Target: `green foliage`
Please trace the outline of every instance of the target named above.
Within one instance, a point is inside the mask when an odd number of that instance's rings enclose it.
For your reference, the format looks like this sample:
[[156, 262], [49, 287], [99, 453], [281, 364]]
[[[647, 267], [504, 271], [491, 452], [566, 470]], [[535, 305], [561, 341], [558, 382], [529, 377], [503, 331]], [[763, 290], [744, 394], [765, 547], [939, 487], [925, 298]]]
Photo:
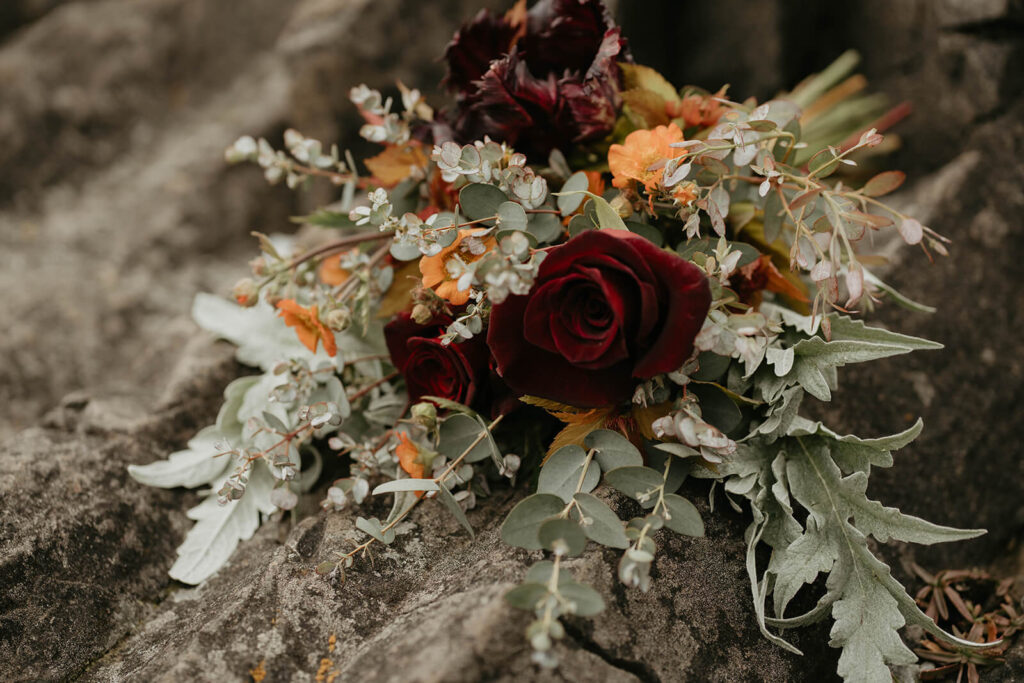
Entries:
[[464, 186], [459, 194], [459, 204], [462, 214], [471, 220], [478, 220], [496, 216], [500, 207], [509, 201], [505, 193], [493, 185], [482, 183], [475, 183]]
[[588, 493], [576, 493], [573, 498], [577, 504], [576, 511], [580, 518], [580, 523], [584, 532], [588, 538], [602, 545], [614, 548], [626, 548], [629, 544], [621, 521], [614, 511], [609, 508], [607, 504], [595, 496]]
[[588, 493], [596, 487], [600, 479], [601, 472], [598, 463], [579, 446], [569, 445], [558, 450], [548, 459], [540, 473], [537, 488], [537, 492], [555, 494], [568, 503], [577, 492]]
[[544, 522], [557, 516], [563, 511], [564, 503], [560, 497], [545, 493], [538, 493], [527, 497], [518, 503], [510, 512], [501, 526], [501, 538], [510, 545], [521, 547], [530, 550], [537, 550], [543, 547], [538, 535], [540, 527]]
[[[871, 465], [890, 466], [890, 450], [906, 444], [921, 430], [919, 425], [901, 434], [873, 441], [837, 436], [820, 426], [801, 419], [793, 421], [786, 434], [771, 443], [759, 437], [742, 445], [735, 458], [719, 467], [727, 491], [747, 497], [755, 519], [748, 531], [748, 567], [759, 623], [766, 635], [788, 649], [796, 650], [766, 629], [772, 623], [789, 627], [822, 619], [830, 609], [835, 620], [831, 644], [844, 650], [840, 660], [840, 673], [848, 681], [889, 681], [887, 665], [914, 662], [914, 656], [902, 643], [896, 631], [906, 623], [914, 623], [947, 641], [952, 637], [938, 629], [891, 576], [887, 567], [869, 552], [867, 537], [883, 542], [893, 539], [926, 544], [972, 538], [984, 532], [942, 527], [882, 506], [866, 497], [867, 469]], [[826, 591], [813, 611], [797, 617], [786, 617], [786, 608], [799, 590], [823, 573], [827, 575]], [[762, 542], [772, 548], [771, 560], [760, 575], [754, 559], [756, 547]], [[809, 512], [802, 526], [793, 513], [797, 505]], [[771, 596], [774, 618], [766, 615], [765, 602]]]
[[634, 466], [642, 465], [643, 459], [639, 451], [633, 444], [619, 433], [603, 429], [591, 431], [585, 438], [584, 443], [587, 448], [595, 450], [595, 458], [603, 471], [607, 472], [619, 467]]
[[595, 212], [596, 220], [596, 224], [599, 229], [606, 229], [627, 230], [626, 226], [618, 212], [613, 208], [607, 200], [586, 190], [574, 190], [572, 191], [564, 191], [560, 193], [551, 193], [561, 200], [563, 196], [584, 195], [590, 198], [588, 203], [592, 205]]

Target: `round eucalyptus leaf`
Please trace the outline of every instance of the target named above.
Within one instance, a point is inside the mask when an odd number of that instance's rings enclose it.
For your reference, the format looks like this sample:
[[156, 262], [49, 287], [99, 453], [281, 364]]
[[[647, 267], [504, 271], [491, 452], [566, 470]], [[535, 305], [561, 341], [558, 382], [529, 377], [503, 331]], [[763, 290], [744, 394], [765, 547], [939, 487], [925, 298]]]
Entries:
[[643, 237], [657, 246], [663, 246], [664, 242], [664, 237], [658, 229], [648, 224], [637, 221], [626, 221], [625, 224], [628, 230]]
[[607, 472], [620, 467], [643, 465], [643, 459], [638, 449], [627, 439], [617, 432], [609, 430], [596, 430], [589, 433], [584, 440], [584, 446], [589, 449], [596, 449], [595, 458], [603, 471]]
[[[448, 417], [441, 425], [439, 430], [440, 438], [438, 449], [439, 453], [453, 460], [461, 455], [480, 435], [484, 428], [476, 419], [465, 414], [456, 413]], [[475, 445], [463, 462], [471, 463], [483, 460], [491, 455], [491, 447], [489, 439], [485, 438]]]
[[471, 220], [476, 220], [491, 217], [497, 215], [499, 206], [508, 201], [508, 197], [503, 192], [493, 185], [480, 183], [474, 183], [466, 186], [459, 192], [459, 202], [461, 213]]
[[572, 580], [559, 588], [559, 593], [575, 605], [573, 614], [584, 617], [595, 616], [604, 610], [605, 604], [600, 594], [592, 587]]
[[[545, 584], [549, 583], [554, 567], [554, 563], [549, 560], [542, 560], [531, 566], [527, 572], [525, 577], [524, 582], [531, 582]], [[560, 573], [559, 579], [560, 583], [568, 578], [564, 573]]]
[[560, 546], [564, 546], [566, 554], [570, 556], [578, 556], [586, 546], [586, 536], [578, 524], [568, 519], [560, 518], [554, 518], [543, 522], [539, 529], [538, 536], [541, 546], [545, 549], [554, 551]]
[[396, 242], [392, 242], [389, 251], [394, 258], [400, 261], [411, 261], [419, 258], [421, 255], [419, 248], [416, 244], [405, 244]]
[[527, 226], [527, 231], [536, 237], [537, 241], [541, 243], [552, 242], [556, 240], [562, 235], [563, 227], [557, 215], [550, 213], [538, 213], [530, 215]]
[[589, 188], [589, 180], [585, 172], [579, 171], [572, 175], [565, 183], [560, 190], [557, 199], [557, 206], [562, 216], [567, 216], [575, 212], [586, 198], [583, 192]]
[[442, 247], [449, 247], [454, 243], [458, 235], [458, 231], [453, 227], [449, 228], [443, 228], [435, 232], [437, 243]]
[[534, 610], [539, 602], [544, 599], [548, 592], [547, 585], [540, 583], [528, 582], [517, 586], [506, 593], [504, 597], [505, 601], [511, 606], [520, 609], [530, 611]]
[[664, 516], [664, 523], [666, 527], [680, 534], [697, 537], [705, 536], [705, 527], [699, 512], [693, 504], [687, 499], [675, 494], [667, 494], [664, 498], [664, 502], [667, 508], [667, 512]]
[[623, 521], [602, 501], [590, 493], [577, 493], [574, 497], [585, 519], [581, 519], [581, 527], [589, 539], [606, 546], [617, 548], [627, 548], [630, 542], [625, 534]]
[[[664, 488], [665, 493], [673, 493], [677, 491], [691, 471], [692, 463], [685, 458], [678, 457], [666, 450], [655, 447], [647, 447], [646, 452], [649, 467], [661, 473], [665, 483]], [[665, 445], [686, 447], [681, 444], [658, 444]], [[668, 476], [664, 474], [666, 466], [668, 466]]]
[[739, 425], [743, 418], [741, 410], [723, 390], [713, 384], [691, 384], [689, 389], [699, 399], [701, 410], [701, 415], [706, 422], [714, 426], [724, 433], [728, 433], [738, 425]]
[[[561, 448], [549, 457], [541, 469], [538, 481], [537, 492], [555, 494], [567, 503], [571, 500], [582, 475], [582, 492], [589, 493], [599, 484], [601, 469], [593, 457], [588, 463], [587, 452], [577, 445], [569, 445]], [[585, 475], [583, 469], [585, 464], [587, 468]]]
[[715, 381], [720, 379], [725, 373], [731, 362], [731, 358], [723, 356], [707, 351], [700, 353], [697, 358], [698, 365], [698, 369], [691, 378], [701, 381]]
[[570, 221], [568, 225], [568, 232], [571, 238], [585, 231], [597, 229], [597, 225], [588, 217], [584, 215], [575, 215]]
[[537, 550], [543, 547], [539, 538], [538, 532], [542, 524], [547, 520], [558, 515], [564, 507], [564, 502], [557, 496], [549, 494], [540, 493], [529, 496], [518, 503], [510, 512], [503, 523], [501, 529], [501, 537], [507, 544], [531, 550]]
[[497, 206], [498, 224], [502, 230], [507, 230], [524, 231], [527, 227], [527, 215], [524, 208], [517, 202], [506, 201]]
[[641, 502], [647, 508], [654, 504], [657, 495], [641, 501], [640, 497], [647, 492], [661, 486], [663, 482], [662, 474], [650, 468], [641, 466], [618, 467], [606, 473], [605, 478], [608, 484], [628, 496]]

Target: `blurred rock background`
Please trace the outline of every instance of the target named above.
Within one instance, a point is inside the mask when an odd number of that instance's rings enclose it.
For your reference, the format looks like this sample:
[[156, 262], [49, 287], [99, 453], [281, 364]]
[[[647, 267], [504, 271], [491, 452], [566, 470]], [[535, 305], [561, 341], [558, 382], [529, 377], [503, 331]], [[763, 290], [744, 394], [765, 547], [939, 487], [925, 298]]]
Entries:
[[[214, 417], [222, 387], [239, 371], [228, 348], [196, 333], [187, 312], [196, 291], [227, 292], [253, 251], [247, 232], [288, 230], [288, 218], [330, 198], [323, 186], [305, 197], [265, 185], [257, 169], [225, 167], [222, 150], [242, 133], [278, 138], [286, 127], [359, 149], [347, 89], [361, 82], [386, 89], [397, 79], [424, 89], [441, 77], [437, 58], [457, 25], [481, 6], [504, 7], [498, 0], [243, 0], [5, 0], [0, 6], [0, 434], [0, 675], [5, 680], [253, 680], [309, 680], [324, 663], [343, 680], [525, 680], [827, 680], [835, 665], [822, 630], [802, 633], [803, 660], [763, 641], [753, 625], [741, 559], [743, 517], [717, 512], [703, 541], [675, 540], [647, 597], [614, 586], [614, 555], [593, 551], [577, 562], [578, 574], [595, 581], [611, 603], [602, 620], [571, 623], [565, 667], [545, 677], [531, 667], [520, 635], [527, 618], [504, 607], [498, 596], [521, 573], [526, 555], [500, 546], [494, 528], [514, 498], [483, 507], [471, 517], [482, 537], [472, 545], [448, 520], [419, 516], [420, 529], [400, 542], [401, 558], [386, 553], [336, 587], [312, 575], [309, 567], [343, 544], [352, 524], [345, 516], [312, 514], [292, 530], [267, 525], [215, 579], [197, 590], [169, 584], [165, 572], [185, 531], [193, 494], [137, 488], [126, 478], [125, 465], [163, 457]], [[872, 87], [913, 105], [915, 114], [897, 128], [904, 145], [891, 162], [911, 177], [899, 200], [953, 241], [952, 255], [934, 264], [908, 250], [889, 278], [908, 295], [940, 307], [932, 317], [886, 307], [875, 318], [889, 326], [944, 342], [946, 350], [846, 369], [837, 401], [821, 412], [833, 425], [868, 436], [896, 431], [923, 414], [926, 432], [888, 471], [875, 471], [871, 490], [885, 503], [948, 525], [987, 527], [991, 533], [978, 541], [931, 549], [884, 548], [902, 578], [911, 558], [932, 569], [981, 565], [1005, 577], [1023, 574], [1024, 484], [1021, 332], [1024, 192], [1024, 4], [1018, 0], [864, 0], [857, 2], [619, 0], [617, 10], [638, 60], [659, 68], [675, 83], [732, 84], [731, 94], [767, 97], [826, 65], [847, 47], [859, 50]], [[1005, 667], [985, 673], [984, 681], [1024, 678], [1024, 653], [1018, 644]]]

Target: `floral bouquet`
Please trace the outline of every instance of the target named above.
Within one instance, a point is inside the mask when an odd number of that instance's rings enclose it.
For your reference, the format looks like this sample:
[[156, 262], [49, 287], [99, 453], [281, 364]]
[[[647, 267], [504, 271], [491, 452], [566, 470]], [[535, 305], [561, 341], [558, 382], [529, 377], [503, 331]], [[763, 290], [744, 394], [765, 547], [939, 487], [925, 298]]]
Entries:
[[[294, 514], [300, 496], [331, 480], [320, 505], [328, 511], [369, 510], [377, 498], [391, 499], [390, 514], [355, 518], [364, 541], [319, 564], [317, 571], [339, 580], [358, 559], [396, 541], [397, 526], [414, 511], [452, 515], [473, 535], [465, 511], [521, 478], [532, 491], [510, 511], [500, 531], [505, 542], [542, 555], [506, 600], [537, 615], [526, 631], [538, 664], [555, 667], [563, 615], [593, 616], [605, 607], [600, 593], [572, 578], [565, 562], [591, 542], [622, 550], [618, 579], [631, 588], [647, 591], [661, 533], [704, 536], [701, 513], [679, 490], [686, 479], [709, 479], [710, 498], [749, 511], [747, 567], [757, 623], [765, 637], [795, 653], [780, 631], [832, 617], [831, 645], [842, 649], [838, 672], [849, 681], [890, 681], [889, 666], [916, 661], [896, 631], [913, 623], [953, 649], [977, 646], [939, 630], [872, 552], [869, 540], [931, 543], [971, 538], [983, 532], [948, 528], [905, 515], [866, 497], [868, 476], [921, 433], [922, 423], [883, 439], [841, 435], [800, 413], [806, 396], [828, 402], [840, 367], [940, 345], [864, 324], [857, 315], [884, 301], [921, 311], [931, 310], [900, 295], [873, 273], [893, 239], [944, 255], [946, 239], [878, 199], [901, 186], [901, 172], [861, 173], [889, 147], [881, 133], [906, 113], [862, 94], [852, 54], [771, 101], [735, 100], [725, 91], [676, 86], [632, 59], [627, 43], [599, 0], [522, 0], [500, 17], [483, 11], [460, 29], [444, 53], [451, 103], [437, 111], [416, 91], [399, 84], [400, 102], [362, 85], [350, 95], [365, 121], [360, 134], [383, 149], [364, 161], [289, 129], [282, 152], [265, 139], [241, 138], [227, 151], [228, 162], [256, 162], [270, 182], [297, 188], [323, 180], [342, 188], [338, 202], [296, 220], [306, 226], [295, 236], [259, 236], [261, 252], [234, 291], [236, 303], [200, 294], [192, 311], [200, 326], [238, 345], [238, 359], [262, 371], [230, 383], [218, 419], [167, 460], [130, 469], [137, 481], [160, 487], [206, 487], [209, 496], [188, 514], [195, 522], [169, 574], [186, 584], [204, 581], [268, 518]], [[800, 615], [788, 609], [799, 592], [810, 609]]]

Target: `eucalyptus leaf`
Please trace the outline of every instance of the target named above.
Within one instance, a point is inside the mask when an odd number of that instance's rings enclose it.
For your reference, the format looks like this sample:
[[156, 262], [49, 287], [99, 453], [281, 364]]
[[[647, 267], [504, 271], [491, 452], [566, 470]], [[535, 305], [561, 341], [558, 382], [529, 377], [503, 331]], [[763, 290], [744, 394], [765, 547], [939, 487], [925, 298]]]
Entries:
[[529, 219], [526, 227], [527, 232], [535, 237], [539, 243], [548, 243], [556, 241], [563, 234], [563, 227], [557, 215], [552, 213], [535, 213], [529, 215]]
[[434, 403], [440, 408], [476, 417], [477, 413], [469, 407], [456, 401], [442, 397], [430, 395], [425, 395], [421, 399]]
[[704, 420], [724, 433], [728, 433], [740, 424], [743, 418], [742, 414], [739, 408], [720, 387], [710, 384], [690, 384], [690, 391], [699, 399], [701, 414]]
[[540, 526], [547, 520], [560, 514], [565, 505], [560, 497], [550, 494], [539, 493], [526, 497], [511, 510], [501, 526], [501, 537], [507, 544], [531, 550], [537, 550], [542, 548], [538, 535]]
[[719, 355], [708, 351], [704, 351], [699, 354], [697, 359], [698, 363], [698, 369], [692, 376], [692, 378], [700, 381], [715, 381], [720, 380], [725, 373], [731, 363], [732, 359], [728, 357]]
[[559, 593], [574, 604], [573, 614], [583, 617], [590, 617], [601, 613], [606, 607], [600, 594], [592, 587], [575, 581], [571, 581], [559, 587]]
[[431, 479], [406, 478], [388, 481], [373, 488], [372, 495], [378, 495], [386, 493], [391, 493], [403, 491], [437, 491], [439, 487], [435, 481]]
[[643, 458], [639, 451], [630, 441], [620, 434], [610, 430], [600, 429], [590, 432], [584, 439], [584, 446], [588, 449], [596, 449], [595, 457], [602, 471], [606, 472], [621, 467], [643, 465]]
[[586, 537], [579, 524], [568, 519], [562, 518], [554, 518], [543, 522], [538, 530], [538, 540], [542, 547], [548, 550], [555, 550], [560, 547], [564, 548], [568, 556], [576, 556], [582, 553], [586, 543]]
[[[617, 490], [634, 499], [639, 500], [641, 496], [654, 489], [661, 487], [663, 482], [662, 474], [650, 468], [641, 466], [628, 466], [609, 470], [605, 475], [606, 482]], [[641, 502], [647, 507], [652, 506], [655, 502], [652, 498]]]
[[602, 500], [589, 493], [578, 493], [573, 496], [586, 520], [581, 520], [581, 526], [584, 532], [589, 539], [606, 546], [623, 549], [629, 546], [629, 541], [625, 534], [623, 522], [619, 518]]
[[[661, 473], [664, 483], [664, 493], [672, 493], [677, 491], [689, 474], [693, 465], [692, 461], [673, 454], [670, 449], [650, 447], [645, 448], [648, 467]], [[663, 446], [679, 446], [682, 444], [659, 444]], [[668, 466], [667, 476], [663, 473]]]
[[504, 597], [505, 601], [511, 606], [520, 609], [528, 611], [533, 611], [541, 601], [545, 599], [548, 594], [548, 588], [546, 584], [534, 582], [526, 582], [515, 587], [507, 592]]
[[367, 519], [360, 516], [356, 520], [356, 527], [384, 545], [388, 545], [394, 541], [395, 537], [395, 533], [393, 529], [385, 532], [381, 523], [378, 519], [374, 518]]
[[626, 221], [625, 224], [628, 230], [643, 237], [657, 246], [661, 247], [664, 243], [664, 237], [661, 231], [654, 226], [636, 221]]
[[705, 536], [705, 527], [699, 512], [692, 502], [681, 496], [673, 493], [664, 495], [664, 503], [667, 509], [667, 514], [663, 515], [665, 526], [678, 533], [689, 536], [700, 537]]
[[506, 201], [497, 206], [498, 226], [503, 230], [525, 231], [527, 227], [527, 215], [524, 208], [519, 204], [514, 202]]
[[562, 216], [568, 216], [575, 212], [581, 205], [585, 197], [583, 193], [589, 186], [589, 180], [586, 173], [582, 171], [578, 171], [571, 176], [564, 184], [557, 196], [557, 206]]
[[498, 215], [498, 208], [509, 200], [505, 193], [493, 185], [481, 183], [472, 183], [462, 188], [459, 194], [459, 206], [461, 213], [471, 220], [478, 220], [492, 217]]
[[[596, 214], [597, 224], [600, 229], [608, 229], [627, 230], [622, 218], [606, 199], [587, 191], [576, 191], [568, 194], [581, 194], [590, 197], [590, 203], [593, 207]], [[555, 193], [560, 199], [563, 193]]]
[[438, 498], [442, 503], [463, 527], [469, 533], [470, 537], [474, 537], [475, 533], [465, 513], [449, 489], [445, 486], [441, 485], [438, 490]]
[[414, 243], [404, 243], [393, 241], [389, 248], [390, 255], [399, 261], [412, 261], [420, 258], [421, 254], [419, 247]]
[[541, 469], [538, 480], [537, 493], [550, 493], [558, 496], [567, 502], [571, 500], [582, 477], [582, 485], [579, 490], [585, 493], [592, 491], [599, 484], [601, 470], [595, 459], [587, 457], [587, 452], [577, 445], [568, 445], [559, 449], [548, 458]]
[[[551, 577], [554, 570], [554, 562], [547, 560], [541, 560], [532, 565], [526, 574], [524, 582], [529, 582], [540, 583], [546, 585], [550, 583]], [[558, 576], [558, 585], [561, 585], [571, 580], [571, 576], [566, 572], [560, 570]]]
[[[475, 418], [463, 413], [451, 414], [439, 427], [440, 440], [437, 451], [450, 459], [454, 459], [460, 456], [486, 430]], [[474, 463], [488, 458], [491, 454], [491, 446], [486, 438], [475, 445], [466, 457], [464, 461], [468, 463]]]
[[767, 196], [764, 207], [763, 230], [765, 241], [768, 245], [774, 243], [781, 233], [784, 217], [784, 210], [782, 200], [778, 192], [772, 191]]

